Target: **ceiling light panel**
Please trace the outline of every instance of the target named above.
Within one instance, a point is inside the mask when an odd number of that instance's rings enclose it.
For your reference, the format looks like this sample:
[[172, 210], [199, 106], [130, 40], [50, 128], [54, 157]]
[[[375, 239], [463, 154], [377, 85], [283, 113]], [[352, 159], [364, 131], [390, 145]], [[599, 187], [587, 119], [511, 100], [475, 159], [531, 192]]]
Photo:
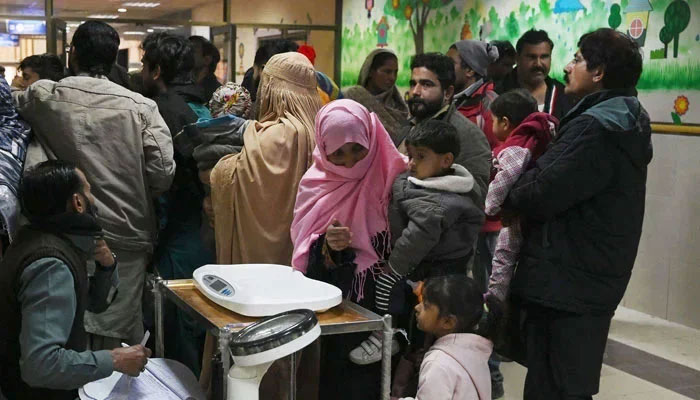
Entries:
[[121, 4], [123, 5], [121, 6], [128, 7], [148, 8], [152, 8], [157, 7], [161, 4], [158, 2], [125, 2]]

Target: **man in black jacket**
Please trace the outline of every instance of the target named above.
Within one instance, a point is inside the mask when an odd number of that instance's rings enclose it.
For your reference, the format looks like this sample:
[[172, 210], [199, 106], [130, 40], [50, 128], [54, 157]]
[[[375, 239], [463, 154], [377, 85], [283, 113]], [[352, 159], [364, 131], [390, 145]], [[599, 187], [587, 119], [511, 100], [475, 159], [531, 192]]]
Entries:
[[524, 327], [528, 372], [525, 384], [525, 399], [590, 399], [598, 390], [604, 349], [611, 320], [629, 282], [640, 238], [644, 213], [647, 166], [652, 157], [649, 117], [637, 98], [635, 87], [642, 70], [642, 59], [638, 45], [628, 36], [608, 28], [602, 28], [581, 37], [575, 57], [565, 68], [567, 94], [579, 101], [561, 122], [559, 134], [546, 153], [537, 160], [535, 167], [525, 173], [511, 190], [505, 206], [522, 217], [524, 241], [511, 289], [514, 300], [521, 303], [525, 312]]
[[[160, 276], [166, 279], [191, 279], [194, 269], [215, 261], [214, 255], [205, 244], [201, 235], [204, 189], [198, 177], [199, 172], [192, 154], [177, 146], [180, 141], [176, 138], [185, 125], [194, 123], [200, 118], [211, 118], [210, 113], [204, 105], [204, 91], [193, 83], [192, 74], [195, 63], [192, 45], [185, 37], [162, 32], [147, 36], [141, 45], [144, 51], [142, 76], [146, 93], [153, 98], [173, 137], [175, 161], [177, 166], [174, 180], [170, 190], [159, 199], [161, 229], [159, 240], [154, 257], [154, 263]], [[167, 305], [165, 325], [167, 331], [175, 333], [166, 337], [166, 356], [182, 362], [199, 375], [205, 331], [199, 328], [173, 305]]]
[[523, 88], [529, 91], [538, 102], [540, 111], [548, 113], [561, 120], [573, 106], [571, 100], [565, 92], [563, 84], [549, 76], [551, 65], [551, 56], [554, 46], [546, 31], [531, 29], [523, 34], [516, 44], [517, 58], [516, 56], [517, 67], [512, 72], [496, 85], [495, 90], [499, 95], [514, 89]]

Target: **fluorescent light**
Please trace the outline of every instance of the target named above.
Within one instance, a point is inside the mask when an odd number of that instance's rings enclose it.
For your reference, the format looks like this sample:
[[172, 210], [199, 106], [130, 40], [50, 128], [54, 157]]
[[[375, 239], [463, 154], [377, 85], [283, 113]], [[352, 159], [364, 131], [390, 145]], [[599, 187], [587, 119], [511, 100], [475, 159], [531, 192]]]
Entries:
[[145, 35], [145, 32], [141, 31], [126, 31], [122, 34], [127, 35]]
[[103, 19], [116, 19], [120, 17], [117, 15], [98, 14], [91, 14], [93, 15], [88, 15], [88, 18]]
[[126, 13], [127, 11], [127, 9], [125, 8], [119, 8], [117, 11], [121, 13]]
[[154, 26], [151, 28], [161, 30], [173, 30], [178, 29], [178, 27], [168, 26]]
[[152, 8], [157, 7], [161, 4], [158, 2], [126, 2], [121, 4], [125, 7], [133, 7], [148, 8]]
[[147, 32], [150, 33], [154, 32], [154, 29], [149, 28], [148, 30], [147, 28]]

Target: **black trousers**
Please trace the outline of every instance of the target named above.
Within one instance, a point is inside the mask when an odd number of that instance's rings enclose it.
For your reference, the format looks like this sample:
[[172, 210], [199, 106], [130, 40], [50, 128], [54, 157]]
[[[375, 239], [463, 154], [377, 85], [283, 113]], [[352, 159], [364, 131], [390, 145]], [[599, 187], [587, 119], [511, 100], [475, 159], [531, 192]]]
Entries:
[[595, 314], [578, 314], [527, 304], [525, 308], [526, 314], [523, 326], [527, 351], [527, 373], [524, 391], [524, 400], [578, 400], [591, 399], [599, 390], [600, 373], [610, 325], [614, 312]]

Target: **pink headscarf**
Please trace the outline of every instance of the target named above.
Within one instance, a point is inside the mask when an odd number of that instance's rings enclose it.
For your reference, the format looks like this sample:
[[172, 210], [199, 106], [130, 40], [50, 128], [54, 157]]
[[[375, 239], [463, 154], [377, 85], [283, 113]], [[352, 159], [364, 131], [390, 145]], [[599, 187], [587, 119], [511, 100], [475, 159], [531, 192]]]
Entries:
[[[306, 273], [310, 247], [336, 218], [343, 226], [348, 226], [353, 234], [352, 246], [355, 251], [356, 274], [363, 274], [379, 260], [371, 240], [377, 233], [388, 232], [388, 206], [392, 185], [396, 177], [407, 168], [407, 159], [399, 153], [377, 116], [355, 101], [344, 99], [332, 102], [322, 108], [316, 116], [316, 148], [313, 153], [314, 163], [303, 177], [299, 185], [291, 231], [294, 247], [292, 267]], [[350, 168], [334, 165], [325, 157], [345, 144], [350, 142], [358, 143], [369, 150], [367, 156]]]

